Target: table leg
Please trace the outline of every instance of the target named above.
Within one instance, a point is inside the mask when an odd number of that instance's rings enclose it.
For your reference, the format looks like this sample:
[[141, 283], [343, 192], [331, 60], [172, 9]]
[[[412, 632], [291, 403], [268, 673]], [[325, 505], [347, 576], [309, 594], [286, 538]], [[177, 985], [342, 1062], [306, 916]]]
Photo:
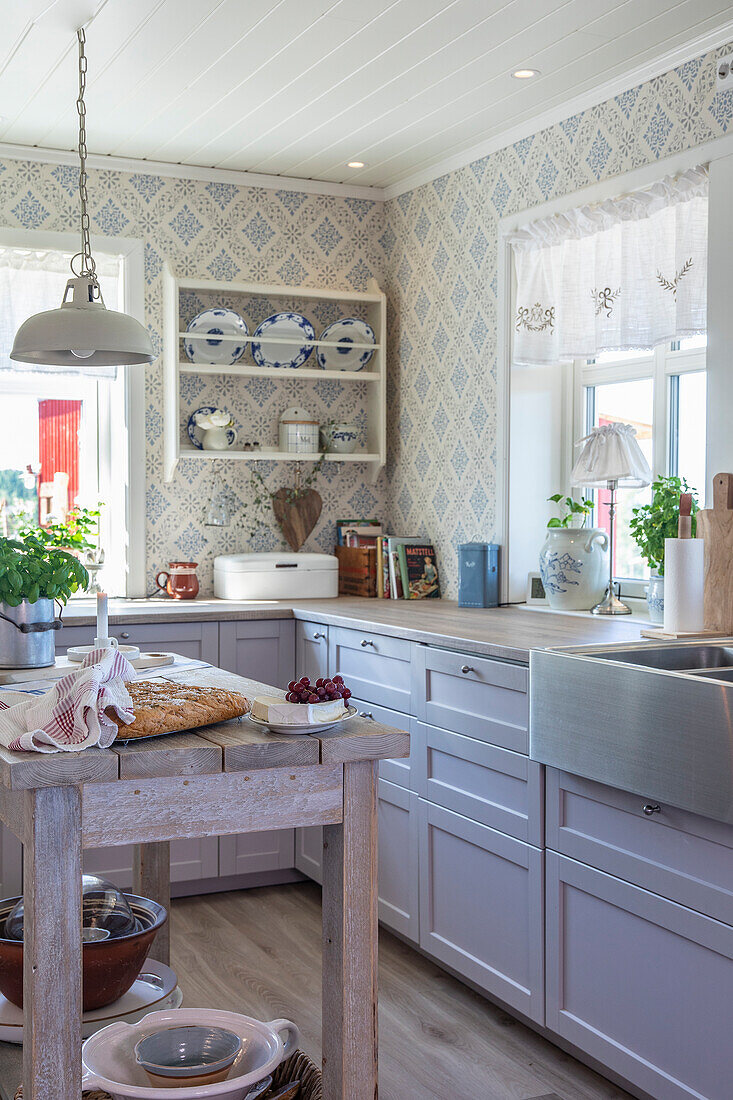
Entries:
[[78, 1100], [81, 1096], [81, 1024], [82, 1002], [81, 905], [82, 850], [81, 827], [81, 787], [67, 786], [26, 791], [24, 804], [25, 904], [24, 931], [24, 1018], [23, 1079], [25, 1100]]
[[377, 1096], [377, 956], [378, 930], [377, 893], [377, 761], [361, 761], [344, 764], [343, 803], [343, 823], [324, 827], [323, 894], [323, 985], [322, 1006], [324, 1100], [374, 1100]]
[[[170, 915], [170, 842], [157, 842], [137, 845], [134, 849], [133, 868], [133, 892], [140, 896], [149, 898], [166, 907]], [[167, 965], [170, 963], [170, 916], [169, 921], [159, 930], [154, 941], [149, 957]]]

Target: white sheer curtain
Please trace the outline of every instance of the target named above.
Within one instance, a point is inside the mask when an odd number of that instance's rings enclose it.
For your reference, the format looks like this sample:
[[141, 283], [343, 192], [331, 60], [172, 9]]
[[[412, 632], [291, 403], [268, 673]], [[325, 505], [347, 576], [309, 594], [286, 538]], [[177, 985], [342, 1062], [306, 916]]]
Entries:
[[[46, 366], [14, 362], [9, 357], [16, 331], [27, 318], [34, 314], [59, 307], [67, 280], [71, 274], [69, 267], [71, 253], [13, 248], [0, 248], [0, 371], [80, 375], [112, 378], [116, 377], [116, 367], [79, 368], [78, 370], [50, 365]], [[112, 309], [118, 308], [119, 258], [102, 254], [95, 256], [98, 277], [105, 304]]]
[[509, 236], [514, 255], [517, 282], [513, 359], [516, 364], [544, 365], [579, 358], [595, 358], [601, 351], [649, 350], [657, 344], [705, 333], [707, 324], [706, 292], [708, 168], [698, 167], [676, 177], [668, 177], [647, 188], [531, 223]]

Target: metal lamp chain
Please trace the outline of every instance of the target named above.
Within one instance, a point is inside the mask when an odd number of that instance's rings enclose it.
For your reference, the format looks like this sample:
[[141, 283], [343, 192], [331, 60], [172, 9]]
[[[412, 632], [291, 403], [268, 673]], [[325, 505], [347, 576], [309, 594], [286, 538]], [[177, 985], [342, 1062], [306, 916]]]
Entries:
[[79, 48], [79, 92], [76, 104], [79, 118], [78, 150], [80, 163], [79, 188], [81, 215], [81, 251], [79, 255], [81, 262], [81, 275], [95, 276], [95, 262], [91, 254], [90, 235], [90, 222], [88, 210], [88, 204], [86, 160], [87, 156], [86, 133], [86, 110], [84, 98], [86, 87], [87, 61], [84, 49], [85, 41], [85, 31], [81, 27], [77, 33]]

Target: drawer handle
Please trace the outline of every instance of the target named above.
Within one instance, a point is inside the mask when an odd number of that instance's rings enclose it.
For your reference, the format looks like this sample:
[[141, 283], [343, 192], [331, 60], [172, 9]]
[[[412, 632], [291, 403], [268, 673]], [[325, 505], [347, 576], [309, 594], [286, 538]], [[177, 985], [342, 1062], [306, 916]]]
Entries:
[[363, 639], [361, 642], [361, 647], [365, 648], [366, 647], [374, 647], [375, 643], [372, 641], [367, 639]]
[[121, 638], [126, 640], [130, 638], [130, 633], [126, 631], [122, 631], [120, 635]]
[[650, 816], [656, 813], [661, 813], [661, 808], [659, 804], [653, 803], [645, 803], [642, 808], [645, 815]]
[[315, 632], [313, 635], [313, 639], [316, 640], [325, 639], [327, 635], [323, 632]]
[[374, 720], [374, 716], [373, 713], [369, 712], [360, 712], [360, 717], [367, 719]]
[[463, 665], [460, 669], [461, 673], [465, 675], [475, 671], [472, 667], [467, 665]]

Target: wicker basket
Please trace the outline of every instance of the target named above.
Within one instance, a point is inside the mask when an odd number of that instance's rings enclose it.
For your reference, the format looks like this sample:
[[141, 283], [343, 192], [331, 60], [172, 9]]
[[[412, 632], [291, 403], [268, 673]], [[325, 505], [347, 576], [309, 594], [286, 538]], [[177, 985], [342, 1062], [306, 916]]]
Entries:
[[[277, 1067], [273, 1075], [273, 1089], [277, 1086], [283, 1085], [297, 1078], [301, 1079], [301, 1086], [298, 1096], [298, 1100], [322, 1100], [322, 1092], [321, 1073], [309, 1057], [301, 1052], [297, 1051]], [[109, 1093], [93, 1090], [83, 1094], [84, 1100], [110, 1100]], [[21, 1085], [16, 1092], [14, 1100], [22, 1100], [23, 1090]]]

